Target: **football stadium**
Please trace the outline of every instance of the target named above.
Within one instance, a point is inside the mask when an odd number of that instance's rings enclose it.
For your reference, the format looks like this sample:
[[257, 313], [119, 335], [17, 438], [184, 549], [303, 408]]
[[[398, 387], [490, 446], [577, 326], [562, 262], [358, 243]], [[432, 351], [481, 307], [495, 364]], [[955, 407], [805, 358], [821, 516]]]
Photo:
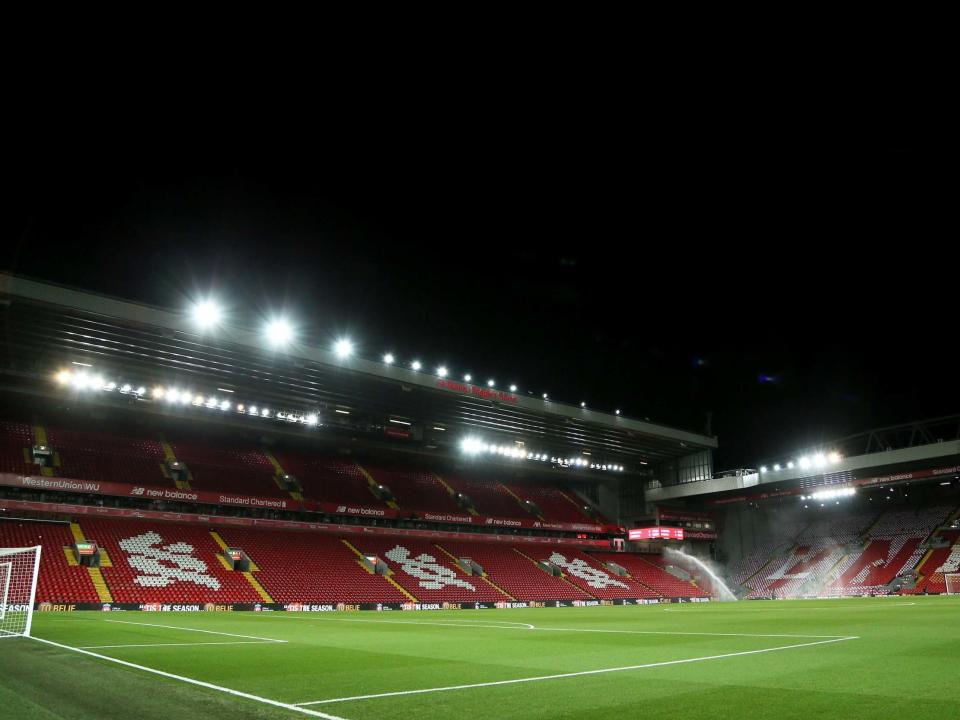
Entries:
[[345, 336], [325, 347], [299, 341], [283, 317], [259, 326], [225, 322], [215, 302], [163, 308], [2, 273], [3, 352], [0, 432], [0, 700], [9, 718], [540, 718], [612, 718], [653, 713], [685, 718], [954, 718], [960, 612], [960, 415], [873, 429], [729, 472], [714, 468], [717, 438], [571, 402], [396, 353], [363, 356]]

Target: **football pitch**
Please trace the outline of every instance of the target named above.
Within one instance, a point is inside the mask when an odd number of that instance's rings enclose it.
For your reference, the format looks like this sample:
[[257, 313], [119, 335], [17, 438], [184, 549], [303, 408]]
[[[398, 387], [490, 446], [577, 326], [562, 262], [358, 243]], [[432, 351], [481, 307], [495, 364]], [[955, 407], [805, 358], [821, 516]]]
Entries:
[[654, 716], [690, 720], [705, 718], [932, 718], [958, 717], [956, 690], [960, 675], [960, 598], [956, 597], [894, 598], [467, 611], [328, 613], [35, 613], [32, 638], [0, 639], [0, 716], [18, 719], [289, 718], [397, 719], [574, 718], [617, 719]]

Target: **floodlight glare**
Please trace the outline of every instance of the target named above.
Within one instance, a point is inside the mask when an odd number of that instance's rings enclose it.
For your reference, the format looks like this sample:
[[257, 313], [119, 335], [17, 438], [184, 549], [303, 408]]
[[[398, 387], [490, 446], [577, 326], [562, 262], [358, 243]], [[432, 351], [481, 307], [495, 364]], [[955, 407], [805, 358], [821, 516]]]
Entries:
[[781, 466], [778, 463], [773, 466], [774, 471], [778, 471], [781, 470]]
[[347, 358], [353, 354], [354, 348], [353, 343], [348, 339], [343, 338], [337, 341], [334, 347], [335, 352], [338, 358], [343, 359]]
[[492, 388], [495, 386], [495, 382], [493, 379], [489, 379], [487, 382], [487, 386]]
[[386, 364], [393, 364], [395, 361], [395, 356], [391, 353], [386, 353], [383, 357], [383, 362]]
[[509, 386], [509, 390], [512, 392], [516, 392], [517, 390], [517, 386], [516, 384], [512, 384]]
[[441, 366], [437, 368], [437, 375], [442, 378], [443, 378], [447, 376], [448, 372], [447, 368], [445, 366]]
[[70, 382], [72, 375], [68, 370], [62, 370], [56, 374], [56, 378], [57, 382], [61, 384], [66, 384]]
[[761, 466], [759, 470], [761, 474], [762, 473], [766, 473], [767, 471], [767, 467], [765, 466]]
[[840, 462], [841, 458], [840, 454], [834, 450], [833, 452], [829, 453], [828, 458], [829, 462], [833, 464]]
[[192, 315], [195, 323], [202, 329], [206, 329], [214, 327], [219, 324], [222, 318], [222, 312], [218, 305], [212, 300], [207, 300], [196, 303], [192, 310]]
[[621, 413], [620, 409], [615, 409], [615, 415], [619, 416]]
[[469, 383], [470, 382], [472, 381], [472, 375], [469, 373], [468, 373], [464, 375], [464, 381]]
[[309, 414], [306, 419], [307, 425], [314, 426], [318, 424], [318, 416], [315, 414]]
[[158, 386], [153, 388], [152, 392], [152, 396], [156, 399], [163, 399], [165, 395], [165, 391], [163, 387]]
[[281, 347], [290, 343], [293, 337], [293, 330], [288, 321], [282, 318], [277, 318], [268, 323], [265, 330], [267, 340], [273, 347]]
[[548, 398], [548, 393], [544, 392], [542, 396], [544, 400], [547, 400]]
[[585, 401], [580, 403], [581, 408], [586, 408], [586, 403]]

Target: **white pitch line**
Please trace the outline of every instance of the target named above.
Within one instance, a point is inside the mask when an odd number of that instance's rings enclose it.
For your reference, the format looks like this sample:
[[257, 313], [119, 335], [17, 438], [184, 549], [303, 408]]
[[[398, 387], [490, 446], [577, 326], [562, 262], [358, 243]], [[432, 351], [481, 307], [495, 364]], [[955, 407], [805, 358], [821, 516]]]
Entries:
[[756, 634], [734, 633], [695, 632], [685, 631], [651, 631], [608, 629], [578, 628], [569, 628], [538, 626], [525, 623], [520, 623], [525, 627], [507, 627], [496, 625], [486, 625], [450, 622], [432, 622], [366, 619], [344, 619], [334, 618], [340, 622], [347, 622], [391, 624], [426, 625], [458, 627], [479, 627], [514, 630], [525, 629], [539, 631], [576, 632], [614, 634], [699, 636], [714, 637], [776, 638], [811, 639], [840, 639], [848, 636], [832, 635], [787, 634]]
[[497, 629], [518, 630], [520, 629], [531, 630], [539, 629], [530, 623], [512, 623], [509, 625], [502, 625], [471, 623], [445, 622], [398, 621], [380, 620], [352, 619], [330, 618], [340, 622], [349, 622], [372, 623], [407, 625], [422, 625], [452, 627], [473, 627]]
[[78, 649], [106, 649], [119, 648], [170, 647], [203, 646], [211, 645], [215, 646], [234, 645], [261, 644], [272, 644], [278, 641], [261, 641], [252, 640], [248, 641], [237, 641], [182, 643], [159, 643], [137, 644], [126, 644], [91, 646], [78, 646]]
[[216, 631], [206, 630], [194, 628], [173, 626], [156, 624], [116, 620], [103, 620], [103, 622], [118, 624], [122, 624], [178, 630], [226, 636], [235, 637], [268, 642], [285, 643], [289, 641], [276, 639], [245, 635]]
[[532, 677], [442, 687], [390, 692], [305, 702], [296, 704], [299, 707], [392, 697], [433, 693], [535, 682], [629, 671], [643, 669], [676, 665], [780, 651], [858, 639], [855, 635], [813, 642], [716, 655], [627, 666]]
[[345, 718], [309, 709], [232, 689], [195, 679], [170, 673], [75, 647], [36, 637], [30, 636], [32, 640], [100, 659], [134, 669], [209, 689], [272, 706], [327, 720], [345, 720]]

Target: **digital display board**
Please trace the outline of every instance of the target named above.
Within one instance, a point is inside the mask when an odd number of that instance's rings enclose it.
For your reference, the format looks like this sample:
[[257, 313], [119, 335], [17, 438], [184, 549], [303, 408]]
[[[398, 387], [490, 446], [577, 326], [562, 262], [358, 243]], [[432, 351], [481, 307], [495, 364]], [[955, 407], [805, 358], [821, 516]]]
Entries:
[[76, 542], [76, 548], [78, 555], [94, 555], [97, 550], [97, 544], [94, 542]]
[[628, 539], [632, 541], [641, 540], [659, 539], [680, 540], [684, 540], [684, 528], [661, 526], [659, 527], [653, 527], [632, 529], [628, 530]]

